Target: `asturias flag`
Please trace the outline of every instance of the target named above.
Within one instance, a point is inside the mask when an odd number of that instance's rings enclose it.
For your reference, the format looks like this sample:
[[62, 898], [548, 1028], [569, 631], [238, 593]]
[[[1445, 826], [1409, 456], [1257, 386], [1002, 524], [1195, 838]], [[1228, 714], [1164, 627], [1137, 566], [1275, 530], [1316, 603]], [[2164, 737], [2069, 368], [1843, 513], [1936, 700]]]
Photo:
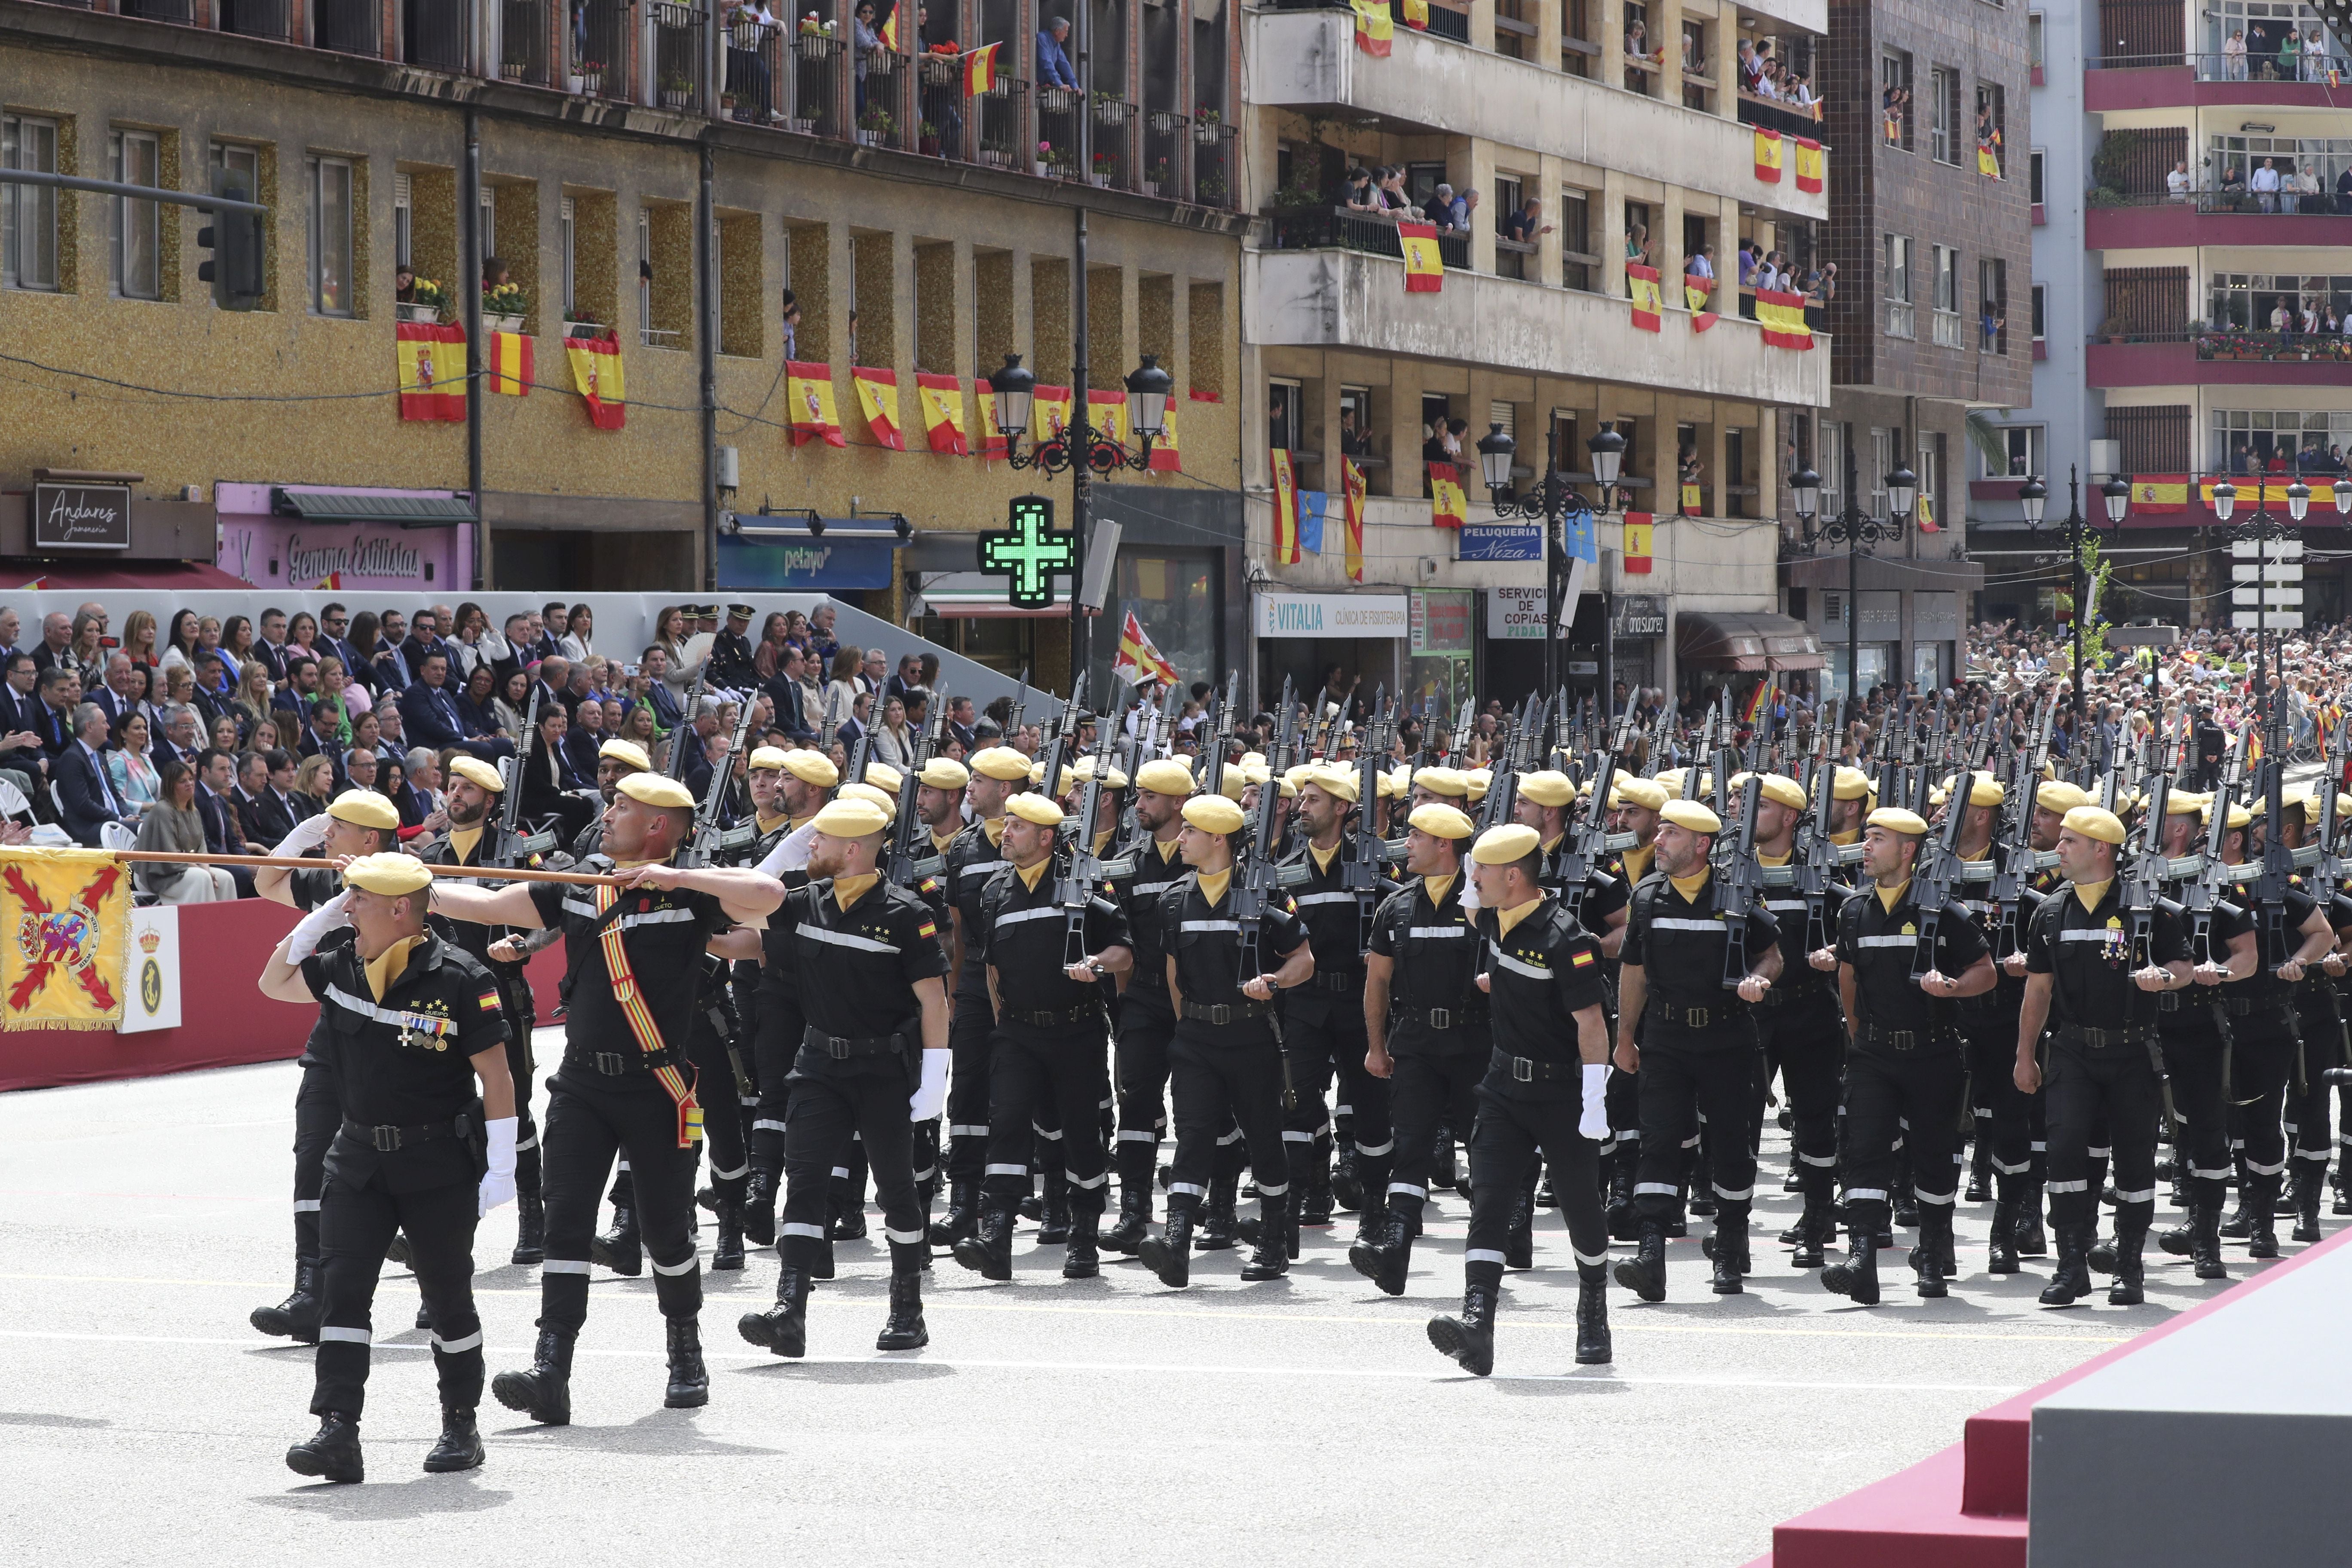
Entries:
[[399, 385], [399, 414], [402, 420], [463, 421], [466, 417], [467, 338], [462, 326], [399, 321], [395, 327]]

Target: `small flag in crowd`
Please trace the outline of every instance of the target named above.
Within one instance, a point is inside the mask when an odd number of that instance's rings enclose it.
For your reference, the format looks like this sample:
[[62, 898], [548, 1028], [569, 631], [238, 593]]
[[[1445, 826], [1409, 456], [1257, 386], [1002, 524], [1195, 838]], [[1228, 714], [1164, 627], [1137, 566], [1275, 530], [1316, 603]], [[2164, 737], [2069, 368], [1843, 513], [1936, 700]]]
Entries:
[[1659, 274], [1654, 268], [1628, 264], [1626, 272], [1632, 300], [1632, 321], [1636, 329], [1655, 332], [1662, 331], [1662, 299], [1659, 287]]
[[1343, 490], [1343, 521], [1345, 535], [1345, 561], [1347, 573], [1351, 581], [1362, 583], [1364, 569], [1363, 548], [1364, 507], [1367, 487], [1364, 473], [1353, 458], [1342, 457]]
[[1770, 681], [1759, 680], [1752, 689], [1743, 710], [1742, 721], [1748, 724], [1753, 724], [1766, 706], [1770, 689]]
[[830, 367], [826, 363], [787, 362], [787, 414], [794, 447], [820, 439], [826, 445], [839, 448], [847, 445], [835, 409]]
[[1622, 570], [1629, 574], [1647, 574], [1652, 572], [1653, 517], [1650, 513], [1626, 512], [1622, 526]]
[[341, 573], [331, 573], [320, 579], [313, 590], [327, 592], [341, 591], [344, 585]]
[[1302, 559], [1299, 531], [1298, 498], [1290, 453], [1284, 448], [1272, 448], [1270, 454], [1274, 490], [1273, 546], [1276, 563], [1294, 564]]
[[395, 325], [400, 418], [414, 421], [463, 421], [466, 417], [467, 340], [463, 327], [420, 322], [400, 322]]
[[1797, 190], [1803, 193], [1815, 194], [1822, 192], [1824, 184], [1825, 159], [1822, 145], [1817, 139], [1795, 138], [1795, 156], [1794, 183]]
[[595, 428], [617, 430], [625, 426], [625, 380], [622, 359], [615, 333], [609, 331], [594, 338], [566, 337], [565, 347], [574, 383]]
[[1386, 57], [1391, 53], [1393, 26], [1388, 0], [1350, 0], [1354, 16], [1354, 33], [1358, 47], [1367, 54], [1376, 57]]
[[1433, 225], [1399, 222], [1396, 226], [1405, 262], [1405, 292], [1442, 292], [1444, 268]]
[[894, 371], [866, 367], [853, 367], [853, 381], [868, 429], [876, 444], [883, 448], [903, 452], [906, 448], [898, 416], [898, 388]]
[[1177, 676], [1172, 665], [1158, 649], [1143, 628], [1136, 613], [1131, 607], [1127, 613], [1113, 668], [1113, 675], [1139, 686], [1149, 680], [1165, 686], [1176, 683]]
[[534, 341], [529, 334], [499, 331], [490, 334], [489, 364], [489, 388], [493, 394], [507, 395], [529, 395], [535, 377]]
[[1782, 139], [1780, 131], [1759, 128], [1754, 131], [1754, 172], [1757, 179], [1764, 183], [1778, 184], [1781, 178], [1783, 161]]
[[1444, 462], [1432, 462], [1425, 465], [1430, 477], [1433, 498], [1433, 526], [1459, 529], [1466, 524], [1466, 499], [1455, 465]]

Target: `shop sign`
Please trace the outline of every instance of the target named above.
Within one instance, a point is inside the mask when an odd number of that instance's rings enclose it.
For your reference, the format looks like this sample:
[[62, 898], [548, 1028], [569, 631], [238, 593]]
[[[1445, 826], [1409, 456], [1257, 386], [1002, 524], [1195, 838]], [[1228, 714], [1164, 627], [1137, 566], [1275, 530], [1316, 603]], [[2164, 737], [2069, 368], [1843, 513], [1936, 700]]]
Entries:
[[1411, 652], [1414, 655], [1457, 654], [1470, 652], [1472, 644], [1474, 600], [1470, 590], [1414, 591], [1411, 605]]
[[1536, 523], [1467, 523], [1458, 531], [1456, 560], [1463, 563], [1496, 563], [1538, 562], [1542, 559], [1542, 526]]
[[1254, 596], [1257, 637], [1340, 639], [1403, 637], [1408, 632], [1410, 617], [1407, 597], [1402, 595], [1313, 595], [1263, 592]]
[[37, 483], [33, 493], [31, 548], [37, 552], [53, 550], [129, 550], [131, 543], [131, 493], [128, 485]]
[[1618, 637], [1653, 637], [1665, 636], [1667, 622], [1666, 603], [1662, 595], [1626, 595], [1618, 596], [1614, 602], [1616, 612], [1613, 631]]
[[1545, 586], [1539, 584], [1524, 586], [1500, 586], [1487, 589], [1486, 637], [1491, 640], [1543, 640], [1548, 620]]

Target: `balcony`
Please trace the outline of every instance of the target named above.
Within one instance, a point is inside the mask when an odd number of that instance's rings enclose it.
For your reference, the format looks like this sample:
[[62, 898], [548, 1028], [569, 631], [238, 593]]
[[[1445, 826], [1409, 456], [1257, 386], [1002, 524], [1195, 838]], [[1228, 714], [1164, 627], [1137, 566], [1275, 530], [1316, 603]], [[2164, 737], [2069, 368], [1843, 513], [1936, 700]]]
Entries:
[[1367, 56], [1354, 46], [1352, 16], [1344, 10], [1259, 11], [1248, 16], [1251, 100], [1261, 106], [1380, 116], [1408, 135], [1416, 132], [1465, 136], [1616, 170], [1801, 217], [1826, 221], [1828, 194], [1798, 192], [1791, 169], [1777, 185], [1762, 184], [1754, 176], [1754, 130], [1738, 121], [1601, 84], [1548, 68], [1399, 27], [1389, 58]]
[[1260, 343], [1349, 349], [1482, 365], [1507, 371], [1671, 387], [1693, 395], [1805, 406], [1826, 406], [1830, 391], [1830, 343], [1819, 334], [1811, 353], [1768, 348], [1756, 322], [1726, 314], [1703, 336], [1691, 333], [1687, 314], [1671, 308], [1659, 334], [1635, 329], [1626, 298], [1590, 294], [1448, 268], [1439, 292], [1406, 294], [1402, 260], [1336, 244], [1323, 247], [1244, 251], [1248, 328]]
[[2273, 196], [2273, 211], [2263, 211], [2255, 195], [2236, 189], [2196, 191], [2179, 202], [2158, 196], [2133, 196], [2117, 205], [2090, 205], [2085, 210], [2085, 247], [2091, 249], [2177, 248], [2186, 247], [2244, 247], [2289, 246], [2311, 247], [2352, 246], [2352, 215], [2337, 214], [2332, 191], [2295, 198], [2297, 211], [2284, 211], [2286, 195]]
[[[2281, 73], [2274, 57], [2233, 59], [2218, 54], [2109, 57], [2090, 61], [2084, 74], [2084, 107], [2093, 112], [2212, 107], [2266, 107], [2332, 110], [2341, 108], [2343, 90], [2327, 84], [2324, 61], [2315, 76], [2299, 62], [2294, 76]], [[2347, 62], [2337, 58], [2335, 65], [2344, 73]]]
[[2086, 382], [2090, 387], [2103, 389], [2207, 385], [2352, 387], [2352, 346], [2342, 339], [2263, 331], [2229, 331], [2191, 334], [2184, 331], [2173, 338], [2149, 333], [2126, 342], [2097, 341], [2086, 345]]

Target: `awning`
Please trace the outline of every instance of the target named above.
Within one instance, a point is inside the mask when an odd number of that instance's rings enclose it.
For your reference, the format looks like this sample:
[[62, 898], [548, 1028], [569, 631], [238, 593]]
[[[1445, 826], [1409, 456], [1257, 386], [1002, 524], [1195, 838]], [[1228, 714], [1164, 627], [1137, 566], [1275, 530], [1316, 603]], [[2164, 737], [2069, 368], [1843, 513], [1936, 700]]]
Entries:
[[926, 613], [945, 618], [1068, 618], [1072, 584], [1069, 574], [1055, 574], [1053, 578], [1054, 604], [1039, 610], [1018, 607], [1008, 601], [1006, 576], [976, 572], [921, 573], [918, 593], [919, 605], [910, 605], [910, 613]]
[[374, 494], [343, 490], [296, 489], [275, 486], [271, 492], [272, 515], [312, 522], [388, 523], [405, 528], [442, 527], [478, 521], [474, 502], [464, 497], [410, 494]]
[[210, 563], [195, 562], [118, 560], [104, 563], [78, 561], [61, 563], [47, 559], [0, 558], [0, 585], [29, 590], [68, 593], [104, 590], [149, 590], [186, 591], [227, 589], [252, 592], [255, 585]]
[[1802, 623], [1782, 615], [1685, 611], [1675, 618], [1678, 664], [1747, 672], [1821, 669], [1826, 665], [1814, 634]]

